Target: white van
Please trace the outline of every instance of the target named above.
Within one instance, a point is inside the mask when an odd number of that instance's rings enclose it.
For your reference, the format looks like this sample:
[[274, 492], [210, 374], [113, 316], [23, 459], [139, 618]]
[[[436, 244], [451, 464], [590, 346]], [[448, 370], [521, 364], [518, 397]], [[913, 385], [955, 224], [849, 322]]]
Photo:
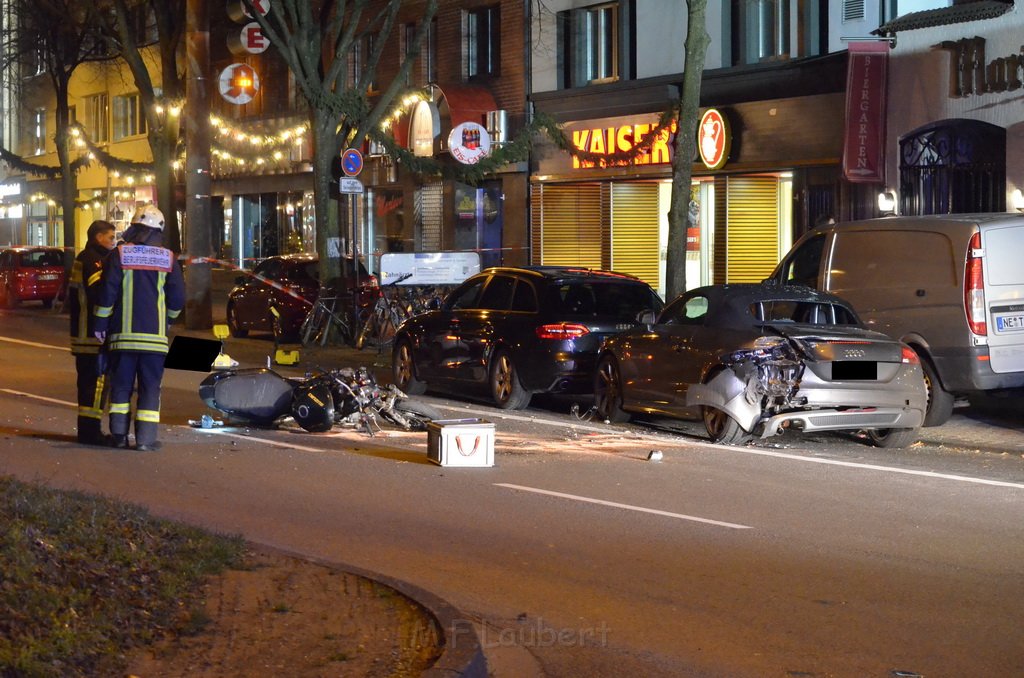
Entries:
[[1024, 215], [989, 213], [892, 217], [828, 225], [811, 231], [798, 240], [773, 273], [772, 279], [827, 290], [849, 301], [870, 327], [910, 344], [919, 353], [930, 393], [925, 426], [941, 425], [950, 417], [956, 395], [1024, 388]]

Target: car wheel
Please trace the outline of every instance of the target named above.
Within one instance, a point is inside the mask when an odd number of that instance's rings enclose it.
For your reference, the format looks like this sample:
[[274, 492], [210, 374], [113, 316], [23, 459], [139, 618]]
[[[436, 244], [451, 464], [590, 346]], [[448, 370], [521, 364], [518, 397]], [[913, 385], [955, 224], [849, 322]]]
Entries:
[[927, 392], [927, 407], [923, 426], [939, 426], [948, 421], [952, 414], [954, 402], [954, 396], [944, 389], [934, 368], [927, 357], [919, 354]]
[[490, 385], [492, 397], [497, 407], [504, 409], [523, 409], [528, 405], [532, 395], [524, 389], [520, 382], [517, 371], [509, 353], [505, 350], [499, 350], [494, 355], [491, 362], [490, 377]]
[[918, 439], [919, 430], [916, 428], [911, 429], [871, 429], [866, 432], [869, 439], [876, 447], [897, 449], [907, 447]]
[[393, 380], [397, 388], [409, 395], [420, 395], [426, 391], [426, 383], [416, 378], [412, 347], [408, 339], [403, 338], [396, 343], [393, 353], [392, 366]]
[[605, 355], [600, 360], [595, 374], [594, 389], [594, 403], [598, 417], [611, 422], [620, 423], [630, 420], [630, 414], [622, 409], [623, 399], [622, 381], [618, 364], [614, 357], [610, 355]]
[[230, 333], [233, 337], [240, 338], [244, 338], [248, 336], [248, 330], [244, 329], [240, 327], [235, 306], [232, 304], [227, 307], [227, 322]]
[[724, 444], [739, 445], [750, 439], [750, 435], [742, 429], [738, 422], [722, 410], [708, 406], [702, 406], [702, 418], [706, 429], [712, 442]]

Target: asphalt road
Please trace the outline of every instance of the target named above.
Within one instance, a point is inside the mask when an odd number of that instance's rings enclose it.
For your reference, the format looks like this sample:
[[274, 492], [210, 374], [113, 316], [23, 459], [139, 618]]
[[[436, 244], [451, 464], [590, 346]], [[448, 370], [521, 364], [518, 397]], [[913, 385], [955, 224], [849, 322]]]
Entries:
[[[197, 430], [185, 423], [207, 411], [195, 394], [202, 373], [167, 372], [163, 401], [164, 451], [148, 454], [80, 447], [73, 443], [73, 368], [59, 316], [25, 311], [0, 315], [0, 473], [114, 496], [147, 505], [155, 512], [310, 556], [361, 567], [416, 584], [446, 598], [475, 621], [495, 676], [597, 676], [1007, 676], [1024, 674], [1024, 638], [1018, 628], [1024, 595], [1024, 461], [1014, 433], [1002, 451], [926, 443], [902, 452], [878, 451], [849, 436], [793, 437], [745, 448], [707, 445], [686, 423], [666, 433], [648, 426], [614, 427], [573, 418], [562, 400], [509, 416], [472, 401], [429, 400], [454, 416], [482, 416], [497, 423], [496, 467], [487, 469], [440, 468], [426, 461], [426, 434], [395, 432], [370, 438], [352, 431], [313, 435], [295, 430]], [[235, 358], [256, 359], [268, 345], [252, 339], [231, 348]], [[663, 451], [663, 462], [646, 461], [651, 449]]]

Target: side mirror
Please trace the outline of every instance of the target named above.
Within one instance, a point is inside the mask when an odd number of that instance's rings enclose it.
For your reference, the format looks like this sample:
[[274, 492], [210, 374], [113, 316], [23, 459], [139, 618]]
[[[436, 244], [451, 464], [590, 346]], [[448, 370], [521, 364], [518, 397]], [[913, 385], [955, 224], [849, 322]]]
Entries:
[[656, 323], [657, 319], [657, 315], [655, 311], [651, 310], [645, 310], [637, 314], [637, 321], [642, 324], [647, 325], [652, 325]]

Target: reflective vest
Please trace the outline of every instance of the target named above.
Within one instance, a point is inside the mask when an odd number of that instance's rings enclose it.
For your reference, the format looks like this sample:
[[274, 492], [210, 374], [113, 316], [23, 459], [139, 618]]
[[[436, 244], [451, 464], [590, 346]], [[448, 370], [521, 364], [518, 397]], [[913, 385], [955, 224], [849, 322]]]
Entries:
[[153, 352], [166, 354], [168, 350], [167, 324], [179, 315], [184, 308], [185, 296], [184, 280], [181, 269], [172, 251], [163, 247], [135, 244], [122, 244], [105, 261], [95, 312], [95, 331], [106, 331], [109, 350]]
[[91, 241], [77, 256], [72, 266], [68, 298], [70, 321], [71, 353], [78, 355], [98, 353], [101, 345], [94, 335], [94, 323], [93, 312], [100, 282], [104, 260], [109, 252], [107, 248]]

